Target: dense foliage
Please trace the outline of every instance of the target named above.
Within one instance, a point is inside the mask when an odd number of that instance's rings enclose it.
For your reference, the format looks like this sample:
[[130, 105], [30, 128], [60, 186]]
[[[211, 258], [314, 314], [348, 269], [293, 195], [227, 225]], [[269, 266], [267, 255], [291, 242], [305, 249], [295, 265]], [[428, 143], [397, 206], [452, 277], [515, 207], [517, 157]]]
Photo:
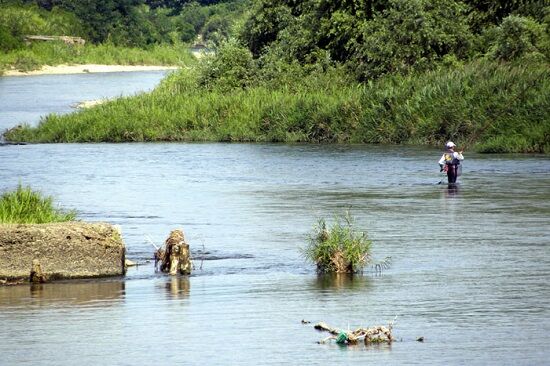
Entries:
[[[550, 6], [544, 6], [544, 1], [513, 1], [399, 0], [354, 0], [335, 2], [324, 0], [258, 0], [240, 35], [241, 44], [249, 49], [256, 58], [269, 58], [272, 53], [289, 62], [298, 61], [303, 65], [317, 63], [331, 63], [344, 64], [361, 80], [369, 80], [387, 73], [405, 73], [413, 71], [428, 70], [441, 64], [463, 61], [489, 54], [498, 59], [507, 60], [521, 57], [529, 53], [538, 52], [548, 61], [550, 56], [548, 33]], [[504, 50], [508, 46], [515, 50]]]
[[108, 42], [120, 46], [145, 47], [154, 44], [194, 41], [199, 35], [206, 41], [219, 42], [230, 34], [234, 23], [245, 11], [246, 0], [238, 0], [225, 2], [215, 1], [160, 1], [126, 0], [76, 1], [68, 0], [0, 0], [0, 49], [6, 51], [23, 47], [23, 36], [28, 34], [80, 36], [95, 44]]
[[20, 127], [8, 132], [6, 138], [17, 141], [180, 141], [189, 140], [390, 143], [439, 144], [448, 139], [489, 152], [550, 152], [550, 7], [543, 1], [527, 0], [497, 1], [475, 0], [347, 0], [338, 2], [323, 0], [254, 0], [245, 20], [233, 21], [232, 32], [222, 32], [230, 21], [224, 15], [239, 14], [237, 2], [215, 4], [226, 12], [215, 14], [196, 3], [165, 1], [148, 2], [151, 9], [177, 15], [191, 35], [210, 29], [217, 53], [192, 70], [184, 70], [166, 80], [160, 88], [150, 94], [117, 100], [90, 110], [67, 116], [47, 116], [37, 128]]
[[24, 187], [20, 185], [13, 191], [8, 191], [3, 193], [0, 197], [0, 223], [35, 224], [55, 222], [73, 221], [76, 217], [76, 211], [65, 211], [55, 207], [53, 203], [53, 198], [43, 196], [40, 192], [34, 191], [29, 187]]

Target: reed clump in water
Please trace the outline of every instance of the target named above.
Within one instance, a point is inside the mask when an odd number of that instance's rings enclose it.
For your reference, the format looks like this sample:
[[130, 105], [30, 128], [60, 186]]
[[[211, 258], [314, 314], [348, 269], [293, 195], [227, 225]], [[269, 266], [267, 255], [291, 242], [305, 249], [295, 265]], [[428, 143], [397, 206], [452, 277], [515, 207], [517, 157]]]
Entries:
[[320, 219], [310, 235], [308, 244], [301, 252], [307, 260], [315, 264], [319, 273], [354, 273], [361, 272], [363, 268], [372, 262], [372, 258], [370, 253], [372, 241], [368, 239], [367, 234], [356, 230], [354, 226], [354, 221], [350, 214], [347, 213], [342, 216], [335, 216], [333, 224], [329, 227], [324, 219]]
[[25, 187], [18, 185], [17, 189], [3, 193], [0, 197], [0, 223], [9, 224], [36, 224], [58, 222], [74, 221], [76, 217], [76, 210], [65, 211], [55, 207], [52, 196], [43, 196], [40, 192], [34, 191], [29, 187]]

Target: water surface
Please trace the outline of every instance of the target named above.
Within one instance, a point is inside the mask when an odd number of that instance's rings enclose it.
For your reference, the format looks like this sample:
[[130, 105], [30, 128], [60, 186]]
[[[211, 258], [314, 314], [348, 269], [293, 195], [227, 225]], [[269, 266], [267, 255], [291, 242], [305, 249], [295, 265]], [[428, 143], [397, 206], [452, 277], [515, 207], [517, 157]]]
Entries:
[[136, 93], [151, 90], [168, 71], [149, 71], [147, 72], [127, 72], [57, 75], [22, 76], [12, 77], [0, 77], [0, 135], [7, 129], [23, 123], [34, 125], [38, 123], [41, 117], [49, 113], [65, 113], [73, 111], [76, 104], [83, 101], [131, 95]]
[[[408, 147], [313, 145], [211, 144], [158, 144], [55, 144], [0, 147], [0, 191], [15, 187], [20, 181], [55, 197], [65, 207], [78, 209], [83, 220], [112, 222], [121, 226], [130, 259], [146, 263], [154, 249], [146, 237], [160, 244], [172, 229], [183, 227], [194, 254], [203, 256], [191, 277], [172, 277], [156, 274], [150, 262], [128, 272], [127, 278], [0, 288], [0, 364], [85, 365], [108, 364], [381, 364], [544, 364], [548, 360], [550, 280], [549, 226], [550, 206], [550, 158], [539, 156], [467, 154], [460, 186], [455, 191], [438, 184], [438, 151]], [[317, 277], [312, 265], [304, 262], [299, 252], [317, 218], [348, 210], [356, 217], [358, 227], [369, 231], [376, 259], [392, 255], [393, 267], [380, 275], [369, 272], [354, 278]], [[315, 343], [326, 336], [300, 320], [321, 321], [343, 328], [386, 323], [398, 315], [394, 333], [400, 340], [391, 346], [343, 348]], [[424, 344], [415, 340], [424, 335]]]

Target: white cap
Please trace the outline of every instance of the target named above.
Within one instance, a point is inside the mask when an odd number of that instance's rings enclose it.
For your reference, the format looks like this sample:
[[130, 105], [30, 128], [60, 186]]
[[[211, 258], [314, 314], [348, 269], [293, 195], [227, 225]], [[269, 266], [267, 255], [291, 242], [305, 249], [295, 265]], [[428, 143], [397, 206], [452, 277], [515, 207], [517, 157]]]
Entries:
[[451, 141], [448, 141], [446, 144], [447, 149], [448, 148], [452, 148], [457, 146]]

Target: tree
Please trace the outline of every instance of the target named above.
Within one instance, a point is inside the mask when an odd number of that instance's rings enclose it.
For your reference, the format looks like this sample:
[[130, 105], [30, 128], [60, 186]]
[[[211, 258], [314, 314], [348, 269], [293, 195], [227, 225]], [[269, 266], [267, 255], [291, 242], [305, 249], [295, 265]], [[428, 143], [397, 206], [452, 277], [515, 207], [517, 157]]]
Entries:
[[144, 0], [85, 0], [77, 1], [63, 0], [61, 6], [75, 13], [82, 21], [86, 29], [89, 39], [95, 43], [101, 43], [106, 41], [110, 41], [116, 44], [131, 46], [144, 46], [161, 40], [155, 26], [147, 14], [147, 8], [142, 7]]
[[362, 27], [363, 41], [355, 46], [355, 55], [352, 65], [356, 68], [360, 79], [367, 79], [379, 76], [386, 73], [407, 72], [414, 69], [419, 70], [427, 69], [432, 66], [446, 55], [453, 55], [459, 58], [464, 58], [468, 50], [471, 36], [464, 15], [465, 7], [459, 3], [452, 0], [431, 1], [427, 0], [391, 0], [388, 8], [382, 14], [371, 21], [364, 22]]
[[548, 2], [541, 0], [463, 0], [470, 8], [468, 17], [471, 28], [475, 33], [480, 34], [486, 29], [492, 26], [499, 25], [503, 19], [510, 15], [527, 16], [542, 22], [545, 14], [544, 8], [548, 6]]
[[264, 48], [276, 40], [279, 32], [287, 27], [292, 21], [293, 17], [291, 13], [291, 8], [282, 0], [268, 1], [270, 0], [261, 0], [256, 2], [250, 16], [246, 22], [243, 31], [240, 36], [240, 40], [246, 45], [256, 58], [263, 52]]
[[494, 57], [501, 60], [508, 61], [514, 60], [522, 57], [527, 54], [538, 55], [541, 57], [549, 57], [550, 45], [549, 35], [544, 31], [544, 26], [529, 18], [516, 16], [511, 15], [505, 18], [497, 29], [497, 34], [496, 41], [492, 48], [491, 52]]

